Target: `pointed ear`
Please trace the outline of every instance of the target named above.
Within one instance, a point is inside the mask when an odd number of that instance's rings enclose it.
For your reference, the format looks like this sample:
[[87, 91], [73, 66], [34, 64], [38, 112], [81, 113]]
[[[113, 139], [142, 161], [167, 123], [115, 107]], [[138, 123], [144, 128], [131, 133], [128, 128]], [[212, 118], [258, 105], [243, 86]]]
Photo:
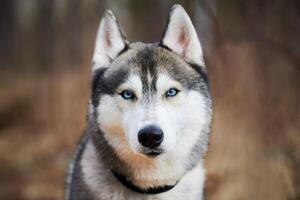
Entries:
[[186, 61], [192, 63], [197, 64], [204, 67], [203, 53], [201, 45], [194, 27], [192, 23], [190, 18], [182, 6], [177, 4], [172, 7], [169, 15], [169, 19], [161, 44], [166, 47], [183, 57]]
[[99, 68], [106, 67], [117, 57], [119, 53], [127, 47], [127, 42], [124, 37], [121, 31], [117, 21], [113, 13], [109, 10], [107, 10], [101, 20], [96, 39], [95, 49], [93, 59], [93, 67], [92, 69], [93, 71]]

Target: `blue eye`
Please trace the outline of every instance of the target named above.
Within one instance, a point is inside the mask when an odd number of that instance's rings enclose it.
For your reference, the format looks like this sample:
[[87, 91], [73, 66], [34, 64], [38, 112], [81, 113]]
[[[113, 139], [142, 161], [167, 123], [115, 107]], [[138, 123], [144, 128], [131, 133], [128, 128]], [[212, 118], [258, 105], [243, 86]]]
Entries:
[[134, 93], [129, 90], [125, 90], [120, 93], [120, 94], [124, 99], [129, 100], [133, 100], [135, 97]]
[[179, 90], [175, 88], [173, 88], [169, 89], [166, 93], [166, 97], [173, 97], [177, 95], [179, 91]]

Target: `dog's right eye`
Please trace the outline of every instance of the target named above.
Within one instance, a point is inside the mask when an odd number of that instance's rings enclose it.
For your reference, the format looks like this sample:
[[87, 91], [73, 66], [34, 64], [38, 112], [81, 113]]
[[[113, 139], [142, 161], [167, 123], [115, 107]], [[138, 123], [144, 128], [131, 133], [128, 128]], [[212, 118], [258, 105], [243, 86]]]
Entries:
[[129, 100], [134, 100], [135, 98], [135, 96], [133, 92], [129, 90], [125, 90], [120, 93], [120, 94], [124, 99]]

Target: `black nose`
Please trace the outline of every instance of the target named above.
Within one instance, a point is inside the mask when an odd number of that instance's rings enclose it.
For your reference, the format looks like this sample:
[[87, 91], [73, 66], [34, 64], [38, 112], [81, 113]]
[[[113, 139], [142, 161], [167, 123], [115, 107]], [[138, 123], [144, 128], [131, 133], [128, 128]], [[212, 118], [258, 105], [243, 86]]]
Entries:
[[164, 135], [163, 136], [163, 131], [159, 128], [158, 127], [153, 125], [150, 125], [145, 127], [138, 132], [138, 141], [145, 147], [153, 148], [157, 147], [162, 143]]

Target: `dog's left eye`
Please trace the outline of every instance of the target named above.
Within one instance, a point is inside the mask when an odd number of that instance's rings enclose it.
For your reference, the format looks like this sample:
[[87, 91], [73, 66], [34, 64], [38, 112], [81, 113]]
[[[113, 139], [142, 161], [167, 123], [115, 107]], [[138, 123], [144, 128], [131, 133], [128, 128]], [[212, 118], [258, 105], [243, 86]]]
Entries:
[[166, 92], [165, 96], [166, 94], [166, 97], [173, 97], [177, 95], [179, 91], [179, 90], [175, 88], [171, 88]]
[[133, 100], [135, 97], [134, 93], [132, 91], [128, 90], [125, 90], [120, 93], [120, 94], [124, 99], [129, 100]]

